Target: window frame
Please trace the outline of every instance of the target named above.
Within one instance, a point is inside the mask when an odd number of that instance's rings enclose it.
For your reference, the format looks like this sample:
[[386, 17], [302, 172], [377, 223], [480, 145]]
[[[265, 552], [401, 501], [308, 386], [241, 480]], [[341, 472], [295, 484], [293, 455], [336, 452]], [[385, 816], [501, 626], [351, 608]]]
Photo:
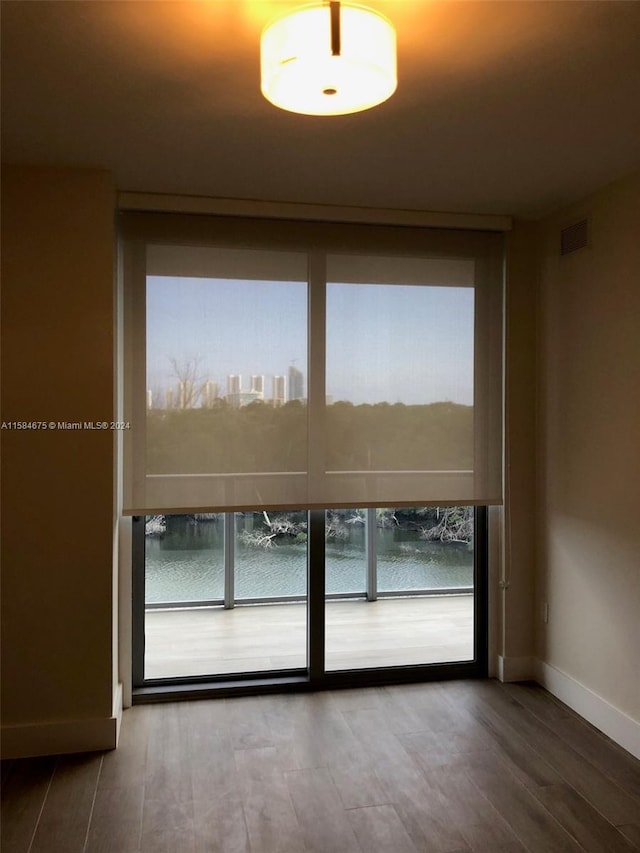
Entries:
[[[484, 370], [474, 370], [474, 396], [495, 398], [495, 388], [484, 387], [485, 377], [502, 382], [502, 353], [504, 338], [504, 233], [493, 230], [461, 230], [409, 225], [387, 225], [247, 217], [174, 213], [126, 211], [120, 215], [121, 251], [121, 278], [136, 281], [136, 286], [120, 288], [124, 315], [144, 318], [146, 273], [143, 248], [150, 242], [186, 245], [309, 252], [309, 299], [317, 298], [318, 289], [312, 286], [314, 276], [324, 275], [324, 257], [330, 254], [377, 254], [388, 257], [410, 254], [420, 257], [468, 258], [476, 254], [481, 279], [500, 278], [501, 290], [493, 288], [478, 304], [477, 323], [483, 323], [488, 313], [501, 318], [501, 326], [485, 332], [475, 348]], [[488, 670], [488, 508], [483, 502], [475, 507], [474, 564], [474, 659], [469, 661], [324, 672], [325, 615], [324, 508], [310, 508], [307, 565], [308, 669], [296, 670], [183, 677], [144, 680], [144, 516], [133, 514], [132, 537], [133, 559], [133, 668], [133, 703], [213, 696], [293, 690], [309, 690], [442, 679], [487, 677]], [[480, 413], [474, 405], [474, 455], [476, 460], [489, 457], [492, 465], [501, 457], [503, 423], [502, 388], [499, 402]], [[133, 400], [135, 388], [146, 390], [146, 378], [138, 363], [136, 369], [122, 371], [123, 394]], [[123, 451], [137, 476], [146, 476], [139, 463], [144, 460], [144, 436], [137, 435], [134, 449], [125, 443]], [[133, 364], [133, 329], [125, 323], [122, 339], [123, 364]], [[324, 376], [308, 391], [324, 404]], [[322, 430], [321, 420], [309, 417], [309, 441]], [[143, 392], [138, 397], [138, 414], [144, 414], [147, 396]], [[310, 311], [315, 323], [325, 323], [324, 312]], [[229, 605], [232, 592], [224, 602]]]

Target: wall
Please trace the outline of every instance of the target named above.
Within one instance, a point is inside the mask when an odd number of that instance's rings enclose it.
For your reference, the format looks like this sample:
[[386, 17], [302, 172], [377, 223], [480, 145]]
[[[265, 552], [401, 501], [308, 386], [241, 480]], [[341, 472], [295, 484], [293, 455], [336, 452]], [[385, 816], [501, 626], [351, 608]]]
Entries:
[[[119, 712], [118, 689], [114, 681], [113, 629], [114, 603], [112, 548], [114, 524], [113, 434], [110, 430], [3, 430], [2, 509], [2, 726], [3, 757], [115, 747]], [[60, 422], [109, 421], [113, 419], [114, 303], [113, 260], [114, 232], [114, 194], [108, 174], [100, 171], [10, 167], [3, 169], [2, 243], [3, 247], [2, 420]]]
[[[537, 654], [540, 661], [538, 679], [619, 742], [640, 756], [640, 541], [638, 537], [640, 495], [640, 175], [634, 175], [541, 222], [538, 402], [538, 527]], [[590, 247], [561, 258], [559, 254], [559, 230], [586, 216], [590, 218]], [[540, 617], [543, 601], [549, 604], [549, 622], [545, 625]]]

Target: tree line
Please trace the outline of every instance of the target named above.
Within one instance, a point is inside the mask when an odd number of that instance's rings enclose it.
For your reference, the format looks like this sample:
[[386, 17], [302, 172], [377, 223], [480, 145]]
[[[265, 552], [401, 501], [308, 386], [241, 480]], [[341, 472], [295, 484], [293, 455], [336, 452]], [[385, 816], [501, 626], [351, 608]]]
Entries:
[[[278, 408], [259, 400], [241, 408], [233, 408], [220, 400], [212, 409], [152, 410], [147, 412], [146, 435], [147, 470], [151, 473], [246, 473], [266, 471], [305, 471], [307, 463], [308, 408], [301, 401], [291, 401]], [[338, 402], [324, 408], [326, 470], [430, 470], [469, 469], [473, 468], [473, 407], [449, 402], [415, 405], [379, 403], [374, 405]]]

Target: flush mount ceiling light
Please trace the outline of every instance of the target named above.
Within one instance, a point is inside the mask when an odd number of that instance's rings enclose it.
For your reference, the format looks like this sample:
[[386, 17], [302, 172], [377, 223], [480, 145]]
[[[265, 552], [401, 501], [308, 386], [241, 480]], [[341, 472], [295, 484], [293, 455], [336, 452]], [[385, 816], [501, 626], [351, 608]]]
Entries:
[[397, 85], [396, 60], [396, 36], [392, 25], [385, 17], [370, 9], [349, 3], [325, 2], [302, 7], [268, 25], [263, 32], [261, 42], [261, 90], [266, 99], [278, 107], [292, 112], [319, 116], [348, 114], [368, 109], [385, 101], [393, 94]]

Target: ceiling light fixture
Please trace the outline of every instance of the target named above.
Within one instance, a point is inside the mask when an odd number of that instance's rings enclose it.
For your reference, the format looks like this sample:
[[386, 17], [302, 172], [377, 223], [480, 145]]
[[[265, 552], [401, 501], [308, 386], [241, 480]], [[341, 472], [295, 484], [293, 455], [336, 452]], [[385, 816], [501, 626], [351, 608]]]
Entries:
[[261, 35], [261, 90], [266, 99], [276, 106], [292, 112], [319, 116], [348, 114], [368, 109], [385, 101], [394, 93], [397, 85], [396, 58], [396, 36], [393, 26], [385, 17], [370, 9], [349, 3], [332, 2], [316, 3], [296, 10], [268, 25]]

